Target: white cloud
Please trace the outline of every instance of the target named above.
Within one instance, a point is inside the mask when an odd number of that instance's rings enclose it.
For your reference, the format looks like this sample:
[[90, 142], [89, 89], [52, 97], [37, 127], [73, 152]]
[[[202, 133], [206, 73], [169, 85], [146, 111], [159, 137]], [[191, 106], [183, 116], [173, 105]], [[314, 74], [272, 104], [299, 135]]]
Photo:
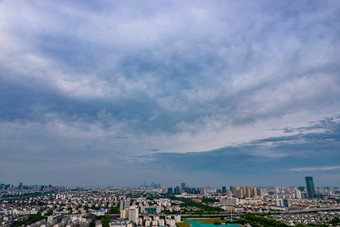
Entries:
[[289, 169], [289, 171], [296, 172], [300, 172], [317, 171], [328, 171], [340, 169], [340, 166], [330, 166], [328, 167], [307, 167], [299, 168]]

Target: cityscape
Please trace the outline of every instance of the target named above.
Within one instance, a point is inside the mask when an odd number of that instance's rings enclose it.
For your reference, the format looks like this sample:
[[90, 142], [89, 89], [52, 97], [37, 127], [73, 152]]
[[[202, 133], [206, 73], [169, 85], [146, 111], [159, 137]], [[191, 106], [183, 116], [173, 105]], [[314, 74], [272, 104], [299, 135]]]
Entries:
[[340, 186], [326, 187], [315, 187], [313, 177], [305, 176], [305, 186], [291, 187], [249, 187], [223, 186], [219, 188], [193, 188], [184, 183], [174, 187], [162, 188], [160, 184], [151, 183], [150, 187], [144, 182], [140, 187], [134, 188], [60, 186], [44, 185], [25, 185], [21, 183], [17, 186], [6, 184], [0, 184], [0, 226], [89, 226], [132, 227], [141, 226], [154, 227], [159, 226], [180, 227], [197, 226], [201, 222], [214, 225], [249, 226], [335, 226], [340, 225]]
[[340, 226], [340, 0], [282, 0], [115, 0], [0, 0], [0, 227], [257, 227], [321, 227]]

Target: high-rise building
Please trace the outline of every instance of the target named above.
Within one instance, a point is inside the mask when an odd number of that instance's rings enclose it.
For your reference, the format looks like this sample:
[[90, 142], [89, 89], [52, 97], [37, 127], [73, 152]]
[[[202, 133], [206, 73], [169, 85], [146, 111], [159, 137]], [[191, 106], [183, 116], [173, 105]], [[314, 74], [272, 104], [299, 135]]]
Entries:
[[180, 187], [178, 185], [175, 189], [174, 187], [174, 194], [180, 194]]
[[299, 186], [298, 188], [302, 193], [305, 189], [304, 186]]
[[136, 223], [138, 218], [139, 212], [139, 210], [137, 206], [131, 206], [128, 211], [128, 217], [129, 221], [131, 221], [135, 223]]
[[124, 210], [129, 208], [130, 206], [131, 200], [132, 199], [128, 198], [124, 200], [122, 199], [120, 202], [120, 210]]
[[226, 191], [226, 186], [222, 186], [222, 193], [226, 194], [227, 190]]
[[234, 191], [234, 193], [232, 193], [236, 196], [235, 197], [239, 198], [243, 198], [244, 196], [243, 190], [241, 188], [237, 187], [233, 189]]
[[181, 193], [185, 192], [186, 183], [185, 185], [185, 183], [181, 183], [181, 192], [180, 190]]
[[302, 198], [302, 194], [300, 190], [295, 188], [294, 191], [295, 198], [300, 199]]
[[231, 197], [231, 193], [229, 188], [226, 188], [226, 196]]
[[258, 197], [262, 198], [263, 196], [263, 192], [261, 188], [257, 188], [256, 191], [257, 197]]
[[234, 190], [234, 191], [233, 195], [238, 198], [245, 198], [243, 197], [252, 198], [259, 198], [263, 197], [262, 189], [261, 188], [249, 187], [236, 187], [232, 189]]
[[288, 200], [286, 199], [277, 199], [276, 202], [278, 207], [288, 207], [289, 205]]
[[314, 185], [313, 178], [312, 176], [307, 176], [305, 177], [307, 190], [308, 194], [308, 198], [315, 198], [316, 192], [315, 194], [315, 189]]
[[129, 210], [127, 209], [122, 209], [124, 210], [120, 210], [120, 218], [123, 219], [127, 219], [128, 218], [128, 214]]

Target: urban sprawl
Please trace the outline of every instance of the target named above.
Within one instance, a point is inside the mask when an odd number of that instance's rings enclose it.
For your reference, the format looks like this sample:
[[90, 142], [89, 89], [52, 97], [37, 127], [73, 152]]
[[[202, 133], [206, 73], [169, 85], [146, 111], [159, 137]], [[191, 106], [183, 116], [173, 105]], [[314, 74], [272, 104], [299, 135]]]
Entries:
[[137, 188], [91, 187], [36, 185], [24, 185], [20, 183], [17, 187], [10, 184], [0, 184], [0, 225], [5, 226], [60, 227], [91, 226], [130, 227], [144, 226], [151, 227], [178, 227], [222, 225], [230, 225], [235, 227], [254, 226], [340, 226], [340, 187], [315, 187], [313, 177], [305, 177], [306, 186], [290, 187], [243, 187], [223, 186], [219, 188], [194, 188], [182, 183], [177, 187], [162, 188], [160, 184], [143, 185]]

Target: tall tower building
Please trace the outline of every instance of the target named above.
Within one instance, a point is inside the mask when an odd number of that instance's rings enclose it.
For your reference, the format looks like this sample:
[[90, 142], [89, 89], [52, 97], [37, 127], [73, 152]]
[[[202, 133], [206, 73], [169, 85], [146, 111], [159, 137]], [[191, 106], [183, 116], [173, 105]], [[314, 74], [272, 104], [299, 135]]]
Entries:
[[231, 186], [229, 187], [231, 192], [234, 193], [234, 188], [235, 187]]
[[181, 183], [181, 192], [180, 190], [181, 193], [185, 192], [185, 188], [186, 184], [185, 183]]
[[300, 199], [302, 198], [302, 194], [300, 190], [295, 188], [294, 190], [295, 198]]
[[132, 222], [136, 223], [139, 215], [139, 210], [137, 206], [131, 206], [128, 211], [128, 217], [129, 221], [133, 221]]
[[130, 207], [131, 199], [129, 198], [125, 199], [123, 201], [123, 198], [120, 202], [120, 210], [124, 210], [129, 208]]
[[314, 185], [313, 178], [312, 176], [307, 176], [305, 177], [307, 190], [308, 194], [308, 198], [315, 198], [315, 189]]

